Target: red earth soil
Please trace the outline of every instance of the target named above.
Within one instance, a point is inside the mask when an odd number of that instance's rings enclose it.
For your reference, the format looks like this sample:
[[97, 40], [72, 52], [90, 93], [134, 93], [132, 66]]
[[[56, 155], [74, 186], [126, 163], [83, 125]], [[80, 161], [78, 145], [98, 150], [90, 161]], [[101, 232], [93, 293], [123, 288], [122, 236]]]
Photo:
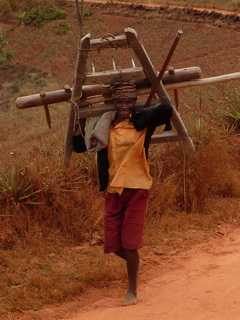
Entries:
[[[164, 320], [182, 319], [187, 320], [238, 320], [240, 315], [240, 279], [239, 275], [240, 253], [240, 230], [236, 230], [232, 235], [215, 243], [210, 243], [208, 247], [203, 251], [197, 252], [193, 252], [191, 258], [184, 263], [181, 268], [157, 277], [148, 283], [142, 291], [140, 295], [140, 301], [138, 305], [127, 307], [121, 307], [119, 301], [111, 300], [103, 300], [92, 306], [92, 310], [77, 314], [73, 317], [64, 319], [79, 320], [141, 320], [139, 319]], [[154, 274], [162, 274], [160, 270]]]

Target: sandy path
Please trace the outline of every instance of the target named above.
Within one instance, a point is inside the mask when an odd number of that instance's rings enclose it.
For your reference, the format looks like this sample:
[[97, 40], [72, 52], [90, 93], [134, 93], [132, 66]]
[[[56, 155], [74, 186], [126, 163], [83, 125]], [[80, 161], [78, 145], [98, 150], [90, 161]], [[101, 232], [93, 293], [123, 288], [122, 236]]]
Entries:
[[[121, 307], [119, 301], [108, 299], [104, 299], [93, 305], [90, 310], [77, 314], [68, 320], [135, 320], [147, 319], [156, 320], [240, 320], [240, 275], [239, 271], [240, 265], [240, 230], [239, 230], [226, 239], [219, 239], [212, 242], [203, 250], [193, 253], [192, 257], [185, 260], [181, 268], [162, 275], [159, 269], [159, 276], [147, 284], [142, 290], [139, 305], [128, 307]], [[156, 270], [156, 275], [158, 274], [158, 270]]]

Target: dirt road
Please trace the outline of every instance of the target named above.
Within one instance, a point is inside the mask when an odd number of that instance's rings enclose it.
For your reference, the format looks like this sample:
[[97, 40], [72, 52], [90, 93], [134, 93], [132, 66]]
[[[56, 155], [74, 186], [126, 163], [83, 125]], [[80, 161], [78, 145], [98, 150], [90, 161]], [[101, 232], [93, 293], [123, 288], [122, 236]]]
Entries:
[[68, 320], [139, 320], [143, 319], [160, 320], [240, 320], [240, 277], [239, 273], [240, 263], [240, 231], [239, 229], [226, 238], [221, 238], [210, 243], [203, 249], [192, 252], [192, 258], [180, 258], [182, 266], [161, 276], [161, 270], [155, 272], [157, 277], [147, 284], [145, 288], [141, 288], [140, 301], [138, 305], [129, 307], [121, 307], [119, 301], [108, 299], [103, 300], [92, 306], [90, 310], [77, 314]]
[[[127, 1], [115, 0], [114, 3], [110, 1], [106, 0], [85, 0], [86, 3], [110, 6], [111, 5], [116, 8], [117, 5], [122, 6], [126, 8], [135, 8], [139, 7], [144, 8], [147, 10], [158, 10], [171, 12], [177, 11], [191, 15], [195, 16], [213, 16], [214, 20], [222, 19], [231, 20], [232, 17], [235, 24], [240, 18], [240, 13], [237, 11], [232, 11], [224, 9], [219, 9], [215, 7], [210, 8], [198, 6], [198, 7], [190, 5], [186, 6], [179, 5], [175, 4], [171, 4], [162, 2], [161, 4], [157, 3], [154, 3], [154, 1], [137, 2], [137, 3]], [[76, 0], [67, 0], [70, 2], [74, 2]]]

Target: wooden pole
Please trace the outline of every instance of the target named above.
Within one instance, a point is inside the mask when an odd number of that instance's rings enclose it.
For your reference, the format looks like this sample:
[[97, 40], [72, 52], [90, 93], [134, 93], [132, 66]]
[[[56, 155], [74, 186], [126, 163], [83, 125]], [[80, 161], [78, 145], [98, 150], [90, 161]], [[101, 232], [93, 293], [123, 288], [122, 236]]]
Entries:
[[76, 12], [79, 26], [80, 32], [80, 39], [82, 38], [83, 34], [83, 23], [84, 7], [84, 0], [81, 0], [81, 4], [79, 6], [79, 0], [75, 0], [76, 8]]
[[[202, 73], [200, 67], [188, 67], [190, 68], [176, 69], [172, 73], [172, 69], [164, 73], [163, 82], [168, 89], [168, 84], [173, 84], [177, 82], [183, 82], [201, 78]], [[72, 90], [70, 86], [66, 85], [63, 89], [52, 91], [46, 92], [44, 100], [49, 105], [66, 101], [70, 101]], [[107, 95], [111, 94], [110, 87], [109, 85], [99, 85], [83, 85], [82, 92], [82, 97], [86, 98], [97, 95]], [[35, 107], [43, 105], [42, 100], [39, 94], [35, 94], [33, 95], [25, 96], [17, 98], [16, 103], [17, 108], [21, 109]], [[148, 79], [144, 79], [136, 81], [137, 90], [149, 90], [151, 84]]]
[[200, 79], [196, 80], [181, 82], [182, 83], [171, 84], [167, 85], [166, 88], [171, 89], [180, 89], [192, 87], [207, 85], [215, 84], [232, 80], [239, 80], [240, 78], [240, 72], [235, 72], [237, 73], [226, 74], [218, 76]]
[[[202, 86], [215, 84], [223, 82], [231, 81], [240, 79], [240, 71], [235, 73], [218, 76], [189, 81], [187, 81], [170, 84], [165, 85], [166, 89], [171, 90]], [[45, 100], [48, 105], [69, 101], [71, 97], [71, 90], [70, 86], [68, 90], [65, 89], [47, 92], [46, 93]], [[39, 94], [36, 94], [17, 98], [16, 103], [17, 108], [22, 109], [36, 107], [43, 105], [42, 100]], [[110, 93], [108, 85], [91, 85], [89, 86], [83, 86], [83, 96], [86, 97], [93, 95], [101, 95]], [[146, 94], [150, 90], [145, 88], [139, 94]]]
[[167, 67], [168, 66], [171, 59], [182, 35], [183, 34], [182, 30], [179, 30], [177, 33], [176, 37], [170, 49], [166, 59], [160, 71], [152, 85], [150, 93], [146, 102], [146, 106], [149, 106], [155, 94], [155, 93], [158, 89], [159, 84], [163, 79], [164, 74]]
[[74, 104], [78, 104], [82, 96], [82, 89], [83, 83], [85, 79], [87, 59], [90, 46], [90, 39], [91, 35], [87, 33], [80, 41], [75, 69], [74, 80], [74, 84], [71, 97], [71, 107], [70, 111], [69, 118], [67, 133], [65, 141], [65, 146], [64, 163], [67, 168], [69, 164], [72, 152], [72, 139], [74, 132], [74, 122], [75, 114], [76, 110], [74, 108]]

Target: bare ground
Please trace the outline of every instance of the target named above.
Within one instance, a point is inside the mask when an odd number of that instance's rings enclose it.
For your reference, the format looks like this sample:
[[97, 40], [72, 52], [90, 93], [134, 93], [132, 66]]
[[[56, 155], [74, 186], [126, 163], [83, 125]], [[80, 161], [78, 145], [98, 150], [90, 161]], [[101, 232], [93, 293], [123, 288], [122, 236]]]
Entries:
[[[120, 306], [118, 300], [108, 299], [103, 300], [92, 306], [92, 310], [87, 311], [65, 319], [78, 320], [102, 320], [119, 319], [133, 320], [138, 319], [167, 320], [178, 319], [191, 320], [189, 319], [200, 320], [208, 319], [215, 320], [238, 320], [240, 312], [240, 288], [239, 273], [240, 251], [239, 252], [240, 240], [239, 229], [233, 232], [223, 239], [210, 242], [207, 247], [200, 250], [196, 249], [192, 251], [190, 257], [186, 256], [179, 257], [179, 261], [182, 265], [181, 267], [155, 278], [144, 287], [140, 296], [140, 301], [138, 305], [126, 308]], [[161, 274], [161, 270], [155, 270], [155, 272]]]
[[[24, 320], [60, 319], [69, 320], [102, 320], [119, 319], [133, 320], [137, 319], [170, 320], [174, 319], [195, 320], [238, 320], [240, 312], [240, 293], [239, 270], [240, 253], [239, 251], [240, 241], [239, 228], [233, 228], [225, 225], [214, 239], [204, 244], [199, 245], [190, 250], [185, 251], [171, 258], [168, 265], [163, 268], [152, 264], [150, 274], [148, 275], [149, 279], [140, 286], [140, 297], [139, 302], [136, 306], [124, 307], [121, 306], [121, 299], [123, 292], [116, 287], [107, 289], [89, 291], [89, 293], [77, 301], [63, 305], [60, 307], [50, 307], [38, 312], [29, 312], [24, 316]], [[164, 257], [160, 255], [155, 259], [161, 261]]]

